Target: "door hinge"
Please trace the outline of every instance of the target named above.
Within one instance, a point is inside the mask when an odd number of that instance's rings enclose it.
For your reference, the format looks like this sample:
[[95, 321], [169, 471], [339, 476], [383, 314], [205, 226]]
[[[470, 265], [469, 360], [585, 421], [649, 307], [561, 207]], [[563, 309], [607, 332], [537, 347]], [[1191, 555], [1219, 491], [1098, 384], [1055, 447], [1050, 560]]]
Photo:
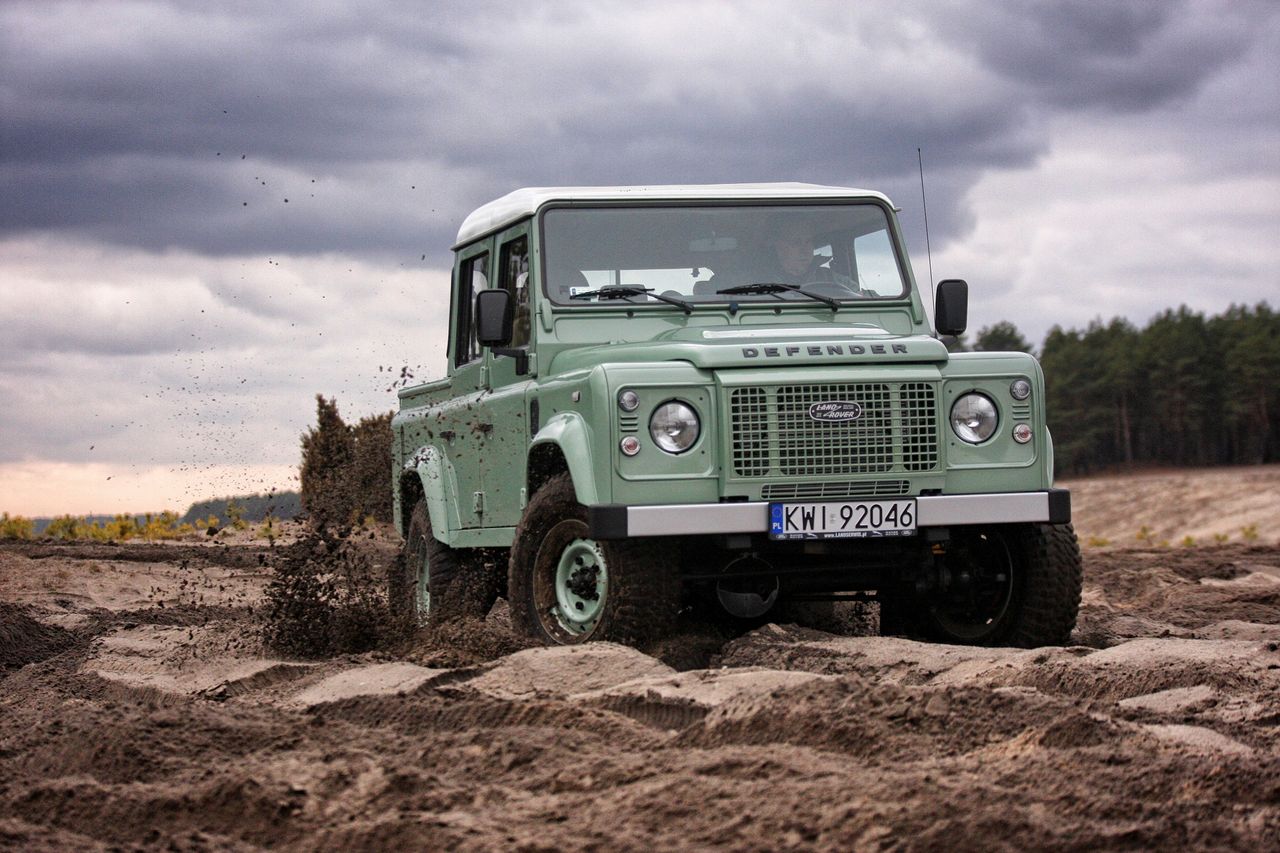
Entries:
[[473, 511], [478, 514], [483, 514], [484, 510], [484, 491], [477, 491], [473, 493]]

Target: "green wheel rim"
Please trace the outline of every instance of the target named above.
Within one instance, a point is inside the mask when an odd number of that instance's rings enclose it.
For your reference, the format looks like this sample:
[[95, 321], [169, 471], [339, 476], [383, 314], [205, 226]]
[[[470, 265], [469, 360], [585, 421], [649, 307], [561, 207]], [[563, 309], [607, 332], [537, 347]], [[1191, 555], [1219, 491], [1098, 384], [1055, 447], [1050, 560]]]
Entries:
[[578, 538], [568, 543], [562, 553], [557, 566], [554, 585], [555, 597], [552, 614], [562, 629], [573, 635], [587, 634], [594, 629], [604, 611], [608, 588], [608, 574], [606, 560], [599, 544], [594, 539]]

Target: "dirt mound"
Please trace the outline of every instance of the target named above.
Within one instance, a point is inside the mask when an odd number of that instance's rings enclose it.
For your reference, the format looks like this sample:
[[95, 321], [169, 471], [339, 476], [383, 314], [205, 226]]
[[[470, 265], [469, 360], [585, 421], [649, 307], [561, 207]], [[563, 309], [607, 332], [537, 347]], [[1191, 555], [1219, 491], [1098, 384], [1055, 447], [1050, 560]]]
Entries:
[[30, 615], [28, 608], [18, 605], [0, 602], [0, 674], [52, 657], [73, 645], [75, 641], [73, 635], [63, 629], [45, 624]]
[[505, 601], [500, 600], [485, 619], [461, 619], [430, 625], [416, 631], [398, 649], [405, 658], [421, 665], [435, 667], [467, 667], [492, 661], [530, 647], [532, 643], [515, 635], [512, 631]]
[[1280, 637], [1280, 546], [1224, 545], [1199, 548], [1155, 548], [1120, 550], [1089, 550], [1085, 563], [1085, 592], [1074, 641], [1099, 648], [1139, 636], [1193, 636], [1226, 621], [1272, 627], [1253, 634]]

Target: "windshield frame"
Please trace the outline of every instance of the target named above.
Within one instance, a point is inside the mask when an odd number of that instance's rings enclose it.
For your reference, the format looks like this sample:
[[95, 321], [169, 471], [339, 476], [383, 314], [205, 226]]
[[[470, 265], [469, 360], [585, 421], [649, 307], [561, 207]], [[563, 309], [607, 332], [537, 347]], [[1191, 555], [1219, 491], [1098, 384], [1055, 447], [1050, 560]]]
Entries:
[[[911, 269], [906, 260], [894, 208], [883, 200], [873, 196], [861, 197], [827, 197], [732, 199], [659, 199], [649, 200], [627, 199], [593, 199], [589, 201], [554, 200], [543, 203], [536, 212], [539, 249], [540, 296], [556, 311], [659, 311], [663, 312], [680, 311], [675, 305], [659, 302], [634, 303], [628, 300], [581, 300], [573, 302], [558, 301], [551, 296], [546, 244], [547, 229], [544, 219], [548, 212], [562, 209], [583, 210], [629, 208], [633, 209], [674, 208], [807, 208], [841, 206], [877, 206], [883, 215], [894, 260], [903, 288], [901, 293], [891, 296], [870, 296], [837, 300], [841, 309], [862, 306], [878, 309], [912, 303], [916, 288]], [[817, 307], [830, 312], [821, 302], [806, 298], [786, 299], [771, 299], [762, 295], [745, 299], [688, 301], [694, 311], [740, 311], [756, 309], [802, 309], [810, 311]]]

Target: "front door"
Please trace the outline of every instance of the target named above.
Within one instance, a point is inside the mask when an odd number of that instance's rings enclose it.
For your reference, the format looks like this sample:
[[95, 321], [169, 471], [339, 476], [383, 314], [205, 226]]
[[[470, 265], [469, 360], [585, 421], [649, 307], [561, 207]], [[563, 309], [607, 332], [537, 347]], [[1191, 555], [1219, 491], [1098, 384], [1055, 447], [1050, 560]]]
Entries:
[[477, 341], [472, 320], [476, 293], [488, 286], [492, 273], [490, 242], [486, 240], [459, 252], [455, 260], [453, 300], [456, 307], [450, 355], [453, 361], [452, 398], [443, 405], [437, 423], [428, 425], [441, 441], [456, 480], [456, 506], [462, 528], [483, 526], [483, 460], [486, 452], [487, 434], [479, 413], [481, 398], [487, 395], [486, 358]]
[[[517, 359], [510, 356], [498, 356], [490, 352], [486, 356], [490, 394], [485, 401], [484, 409], [491, 425], [488, 435], [489, 448], [484, 469], [485, 497], [485, 526], [508, 527], [516, 525], [521, 515], [525, 465], [530, 436], [525, 399], [531, 376], [517, 373]], [[532, 312], [535, 289], [530, 253], [529, 223], [525, 221], [496, 235], [496, 285], [510, 292], [515, 307], [513, 333], [509, 346], [532, 354]]]

